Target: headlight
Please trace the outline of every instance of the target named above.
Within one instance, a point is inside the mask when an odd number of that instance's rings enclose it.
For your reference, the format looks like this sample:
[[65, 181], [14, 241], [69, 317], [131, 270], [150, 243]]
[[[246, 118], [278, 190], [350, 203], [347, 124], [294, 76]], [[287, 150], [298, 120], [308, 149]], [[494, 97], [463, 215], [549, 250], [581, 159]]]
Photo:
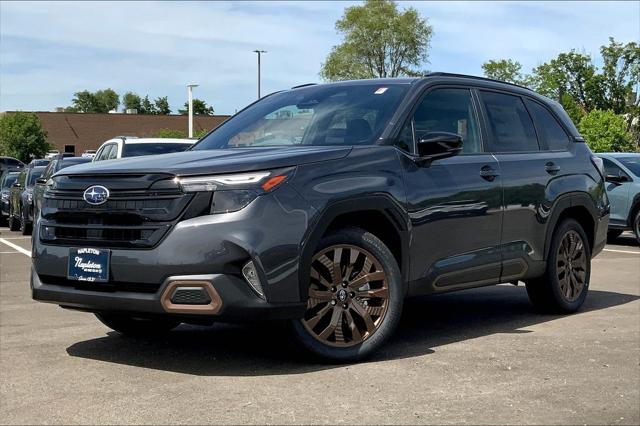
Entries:
[[275, 170], [232, 174], [180, 177], [174, 178], [184, 192], [214, 192], [211, 209], [212, 214], [224, 213], [237, 211], [245, 207], [260, 195], [273, 191], [287, 180], [294, 173], [295, 167]]
[[4, 201], [8, 200], [9, 196], [9, 194], [7, 193], [2, 193], [1, 195], [1, 199]]

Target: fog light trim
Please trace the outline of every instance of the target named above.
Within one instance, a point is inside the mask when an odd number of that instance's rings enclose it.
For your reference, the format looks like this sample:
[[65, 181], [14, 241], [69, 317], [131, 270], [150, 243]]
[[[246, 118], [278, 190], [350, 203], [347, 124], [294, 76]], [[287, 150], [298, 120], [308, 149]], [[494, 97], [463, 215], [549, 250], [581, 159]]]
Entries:
[[258, 273], [252, 260], [243, 265], [242, 272], [243, 276], [252, 289], [260, 298], [265, 299], [264, 292], [260, 281]]

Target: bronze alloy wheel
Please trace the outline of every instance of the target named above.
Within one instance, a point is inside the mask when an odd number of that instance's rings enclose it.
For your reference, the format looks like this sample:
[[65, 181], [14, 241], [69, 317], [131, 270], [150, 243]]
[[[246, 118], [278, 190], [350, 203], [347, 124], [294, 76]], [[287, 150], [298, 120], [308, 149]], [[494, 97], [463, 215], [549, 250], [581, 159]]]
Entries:
[[585, 285], [587, 269], [587, 260], [583, 241], [580, 235], [574, 230], [569, 230], [564, 236], [558, 248], [557, 267], [556, 271], [561, 293], [567, 301], [572, 302], [579, 298]]
[[333, 245], [317, 253], [312, 259], [311, 268], [309, 296], [307, 310], [301, 322], [308, 332], [317, 340], [326, 345], [337, 347], [348, 347], [360, 344], [374, 333], [383, 321], [389, 305], [389, 288], [386, 274], [380, 262], [368, 251], [353, 245]]

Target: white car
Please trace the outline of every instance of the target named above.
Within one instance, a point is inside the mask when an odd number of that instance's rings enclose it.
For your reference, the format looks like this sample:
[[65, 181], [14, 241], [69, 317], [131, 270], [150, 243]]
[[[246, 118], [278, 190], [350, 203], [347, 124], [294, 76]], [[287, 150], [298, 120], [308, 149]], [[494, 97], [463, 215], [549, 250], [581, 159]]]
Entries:
[[98, 161], [140, 156], [170, 153], [175, 152], [184, 151], [194, 144], [196, 140], [186, 139], [160, 138], [146, 138], [126, 137], [124, 136], [111, 139], [103, 143], [97, 151], [92, 161]]

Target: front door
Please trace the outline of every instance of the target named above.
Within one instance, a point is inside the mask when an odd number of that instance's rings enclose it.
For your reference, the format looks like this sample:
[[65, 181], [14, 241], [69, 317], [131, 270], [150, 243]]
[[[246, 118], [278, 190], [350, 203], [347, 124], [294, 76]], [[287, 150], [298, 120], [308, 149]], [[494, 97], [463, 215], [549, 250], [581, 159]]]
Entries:
[[405, 157], [405, 175], [408, 209], [413, 231], [411, 246], [411, 279], [415, 281], [413, 292], [443, 291], [451, 289], [497, 283], [500, 275], [501, 259], [499, 247], [502, 211], [501, 177], [498, 162], [491, 154], [484, 152], [477, 111], [472, 93], [469, 88], [434, 88], [424, 96], [401, 136], [400, 146], [411, 144], [402, 142], [410, 133], [417, 141], [425, 133], [438, 131], [456, 133], [463, 137], [463, 152], [457, 156], [435, 161], [429, 165], [418, 165]]

